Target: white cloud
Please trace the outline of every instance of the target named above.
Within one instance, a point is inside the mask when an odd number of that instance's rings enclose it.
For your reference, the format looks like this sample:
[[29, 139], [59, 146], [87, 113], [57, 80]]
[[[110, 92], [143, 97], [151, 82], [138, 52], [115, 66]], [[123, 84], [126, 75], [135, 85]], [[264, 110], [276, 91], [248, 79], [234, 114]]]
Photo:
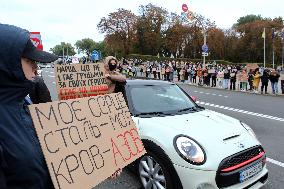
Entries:
[[100, 1], [96, 0], [36, 0], [1, 0], [0, 13], [0, 22], [19, 26], [30, 31], [41, 31], [44, 49], [48, 50], [63, 41], [73, 44], [78, 40], [85, 38], [91, 38], [97, 41], [102, 40], [104, 36], [98, 32], [97, 25], [102, 17], [107, 17], [108, 14], [115, 11], [119, 8], [128, 9], [137, 14], [139, 5], [145, 5], [149, 3], [164, 7], [169, 11], [178, 13], [181, 12], [181, 5], [186, 2], [192, 11], [203, 15], [211, 20], [216, 22], [217, 26], [223, 28], [229, 28], [242, 16], [249, 14], [254, 14], [272, 18], [280, 16], [284, 17], [283, 4], [282, 0], [241, 0], [237, 1], [221, 0], [193, 0], [189, 1], [175, 0], [104, 0]]

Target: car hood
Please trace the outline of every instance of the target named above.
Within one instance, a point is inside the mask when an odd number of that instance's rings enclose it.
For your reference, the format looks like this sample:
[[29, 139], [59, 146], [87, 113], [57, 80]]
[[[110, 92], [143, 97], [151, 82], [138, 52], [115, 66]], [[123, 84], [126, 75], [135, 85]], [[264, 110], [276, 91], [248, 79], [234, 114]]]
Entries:
[[135, 117], [134, 120], [138, 126], [141, 138], [144, 139], [150, 140], [163, 148], [163, 149], [168, 155], [171, 158], [172, 162], [181, 166], [192, 167], [192, 166], [196, 168], [196, 166], [191, 165], [181, 158], [175, 150], [174, 145], [174, 138], [179, 135], [186, 135], [195, 140], [202, 146], [206, 154], [206, 163], [198, 168], [204, 167], [202, 168], [209, 170], [217, 170], [220, 162], [225, 158], [253, 146], [260, 145], [257, 139], [251, 136], [238, 120], [216, 112], [208, 110], [180, 115], [162, 117], [140, 118]]

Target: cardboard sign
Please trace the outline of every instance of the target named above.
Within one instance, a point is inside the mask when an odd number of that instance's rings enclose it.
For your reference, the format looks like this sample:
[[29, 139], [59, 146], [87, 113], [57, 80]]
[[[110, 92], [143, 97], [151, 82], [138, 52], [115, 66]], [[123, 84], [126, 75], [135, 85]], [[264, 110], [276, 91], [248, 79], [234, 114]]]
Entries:
[[247, 70], [254, 70], [258, 68], [259, 68], [258, 64], [254, 63], [251, 63], [246, 65]]
[[208, 73], [213, 74], [215, 73], [215, 69], [210, 69], [209, 68]]
[[90, 189], [92, 188], [110, 176], [117, 170], [124, 167], [144, 154], [145, 150], [132, 119], [125, 101], [121, 93], [115, 93], [106, 95], [86, 98], [82, 98], [74, 100], [60, 101], [42, 104], [30, 105], [29, 107], [36, 130], [48, 167], [53, 183], [56, 189]]
[[92, 64], [84, 64], [62, 65], [56, 65], [55, 69], [58, 94], [59, 100], [63, 100], [80, 98], [85, 97], [95, 96], [108, 93], [108, 87], [105, 75], [104, 63], [94, 63]]

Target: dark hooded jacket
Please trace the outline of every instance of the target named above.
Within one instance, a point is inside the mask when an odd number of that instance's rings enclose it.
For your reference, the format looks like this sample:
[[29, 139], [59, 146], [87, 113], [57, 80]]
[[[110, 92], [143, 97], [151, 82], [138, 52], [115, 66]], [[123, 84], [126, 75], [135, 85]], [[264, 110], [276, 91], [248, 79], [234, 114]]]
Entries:
[[49, 174], [35, 131], [30, 115], [24, 101], [25, 96], [29, 93], [32, 87], [32, 82], [26, 79], [22, 70], [21, 63], [21, 56], [26, 44], [29, 39], [29, 35], [28, 31], [12, 26], [0, 24], [0, 189], [48, 189], [53, 188], [52, 185]]

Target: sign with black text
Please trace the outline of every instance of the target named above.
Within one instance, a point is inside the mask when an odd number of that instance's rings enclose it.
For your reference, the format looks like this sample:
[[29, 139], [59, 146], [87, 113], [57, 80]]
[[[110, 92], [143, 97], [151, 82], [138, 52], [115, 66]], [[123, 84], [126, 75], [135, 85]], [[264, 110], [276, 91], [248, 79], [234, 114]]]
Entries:
[[94, 64], [83, 64], [61, 65], [56, 65], [55, 70], [56, 79], [58, 95], [59, 100], [64, 100], [80, 98], [85, 97], [95, 96], [108, 93], [108, 87], [105, 76], [105, 71], [103, 63], [96, 63]]
[[90, 189], [92, 188], [110, 176], [117, 170], [124, 167], [143, 155], [145, 151], [143, 144], [138, 135], [138, 132], [132, 119], [125, 101], [121, 93], [114, 93], [112, 94], [102, 95], [94, 97], [83, 98], [72, 100], [59, 101], [41, 104], [30, 105], [29, 107], [36, 130], [48, 167], [53, 183], [56, 189]]

